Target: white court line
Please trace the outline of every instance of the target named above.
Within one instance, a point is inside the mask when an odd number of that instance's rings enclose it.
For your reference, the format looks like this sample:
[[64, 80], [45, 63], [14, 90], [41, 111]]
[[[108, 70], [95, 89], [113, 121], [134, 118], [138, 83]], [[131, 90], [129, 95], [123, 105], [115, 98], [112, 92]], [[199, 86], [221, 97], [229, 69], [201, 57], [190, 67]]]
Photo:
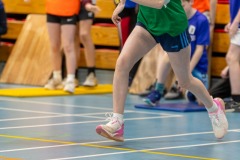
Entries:
[[[104, 122], [99, 120], [95, 120], [93, 121], [87, 121], [75, 122], [59, 123], [50, 124], [36, 125], [23, 126], [7, 127], [0, 128], [0, 130], [16, 129], [31, 128], [47, 127], [52, 126], [68, 125], [79, 124], [94, 123]], [[173, 116], [161, 116], [140, 118], [129, 118], [124, 120], [127, 121], [140, 120], [155, 119], [171, 118], [179, 118], [183, 116], [175, 115], [171, 115]]]
[[[112, 108], [95, 107], [91, 106], [74, 105], [65, 104], [53, 103], [38, 101], [34, 101], [18, 100], [14, 100], [10, 99], [0, 98], [0, 100], [5, 101], [15, 102], [30, 103], [39, 104], [48, 105], [59, 106], [63, 107], [78, 108], [96, 109], [101, 110], [112, 111]], [[148, 112], [144, 111], [129, 110], [125, 110], [125, 112], [126, 112], [130, 111], [128, 112], [134, 111], [136, 113], [154, 114], [157, 115], [173, 115], [173, 114], [161, 113]], [[174, 114], [174, 115], [178, 115], [176, 114]]]
[[94, 109], [101, 110], [112, 111], [112, 108], [95, 107], [91, 106], [87, 106], [73, 105], [67, 104], [57, 103], [53, 103], [38, 101], [34, 101], [18, 100], [11, 100], [13, 99], [9, 100], [11, 99], [0, 98], [0, 100], [5, 101], [11, 102], [15, 102], [30, 103], [36, 104], [49, 105], [62, 107], [75, 108], [81, 108]]
[[78, 159], [94, 157], [108, 156], [113, 155], [125, 154], [134, 153], [145, 151], [153, 151], [160, 150], [177, 149], [183, 148], [198, 147], [206, 146], [217, 145], [233, 143], [239, 143], [240, 141], [240, 140], [235, 140], [237, 141], [227, 141], [223, 142], [207, 143], [191, 145], [176, 146], [170, 147], [153, 148], [151, 149], [145, 149], [130, 151], [118, 152], [113, 153], [112, 152], [110, 153], [100, 154], [90, 155], [82, 156], [68, 157], [62, 158], [50, 159], [46, 159], [49, 160], [61, 160]]
[[[36, 147], [26, 148], [15, 149], [5, 150], [0, 150], [0, 153], [15, 152], [22, 151], [33, 150], [42, 149], [55, 148], [62, 147], [75, 146], [87, 144], [94, 144], [107, 143], [111, 143], [114, 141], [107, 140], [105, 141], [100, 141], [88, 142], [72, 144], [57, 145], [49, 146]], [[125, 139], [125, 142], [130, 141], [134, 141], [145, 140], [152, 139], [169, 138], [176, 137], [189, 136], [200, 135], [209, 134], [213, 134], [213, 132], [211, 131], [209, 132], [197, 132], [181, 134], [169, 135], [147, 137], [135, 138], [129, 139]], [[216, 144], [227, 143], [231, 143], [240, 142], [240, 140], [236, 140], [238, 141], [232, 141], [220, 142], [216, 142]], [[168, 147], [164, 147], [168, 149], [170, 149], [174, 147], [176, 150], [178, 147], [183, 148], [185, 147], [179, 146], [174, 146], [170, 148]], [[231, 130], [228, 130], [228, 132], [232, 132], [239, 131], [239, 129], [235, 129]], [[159, 150], [159, 148], [155, 148], [154, 150]], [[194, 147], [191, 145], [187, 147]], [[206, 143], [209, 144], [213, 144], [211, 143]], [[198, 146], [196, 145], [195, 145], [196, 147]], [[165, 149], [164, 148], [160, 148], [163, 149]], [[150, 149], [146, 149], [149, 150], [151, 150]], [[146, 150], [145, 148], [144, 150]], [[154, 149], [151, 149], [152, 150]]]

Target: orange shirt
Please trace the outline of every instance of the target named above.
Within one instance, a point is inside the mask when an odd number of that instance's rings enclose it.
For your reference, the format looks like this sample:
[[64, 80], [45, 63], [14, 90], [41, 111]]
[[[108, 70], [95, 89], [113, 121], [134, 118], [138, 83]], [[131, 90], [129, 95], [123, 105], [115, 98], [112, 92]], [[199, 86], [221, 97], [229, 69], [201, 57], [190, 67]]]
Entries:
[[47, 0], [46, 3], [46, 10], [48, 14], [51, 14], [59, 16], [73, 16], [74, 14], [78, 14], [79, 12], [80, 4], [80, 0]]
[[210, 0], [194, 0], [193, 8], [194, 8], [201, 12], [209, 11], [210, 9]]

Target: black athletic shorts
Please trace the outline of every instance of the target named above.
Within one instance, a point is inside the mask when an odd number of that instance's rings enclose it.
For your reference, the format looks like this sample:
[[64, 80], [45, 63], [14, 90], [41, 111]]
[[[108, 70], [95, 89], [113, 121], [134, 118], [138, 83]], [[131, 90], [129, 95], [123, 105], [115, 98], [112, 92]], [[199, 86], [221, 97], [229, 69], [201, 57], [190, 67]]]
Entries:
[[[191, 39], [187, 28], [185, 31], [178, 35], [173, 37], [167, 33], [163, 34], [159, 36], [156, 36], [152, 35], [154, 39], [155, 39], [157, 43], [159, 43], [166, 52], [179, 52], [181, 49], [185, 48], [191, 43]], [[140, 22], [137, 22], [137, 25], [142, 27], [146, 29], [145, 25]]]
[[71, 24], [76, 25], [77, 23], [77, 15], [69, 16], [58, 16], [50, 14], [47, 14], [47, 22], [53, 23], [57, 23], [62, 25], [67, 24]]
[[78, 16], [78, 20], [80, 21], [83, 20], [92, 19], [93, 21], [94, 17], [94, 13], [86, 10], [85, 7], [86, 6], [81, 5], [80, 11]]

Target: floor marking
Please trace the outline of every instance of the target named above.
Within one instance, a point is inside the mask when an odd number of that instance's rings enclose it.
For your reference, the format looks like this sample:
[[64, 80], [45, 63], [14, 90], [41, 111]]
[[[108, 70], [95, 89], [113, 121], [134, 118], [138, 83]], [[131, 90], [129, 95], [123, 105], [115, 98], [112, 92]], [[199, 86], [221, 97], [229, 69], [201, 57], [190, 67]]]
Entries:
[[[61, 145], [47, 146], [39, 147], [25, 148], [6, 150], [0, 150], [0, 153], [10, 152], [21, 151], [32, 150], [39, 149], [54, 148], [61, 147], [65, 147], [79, 145], [100, 144], [98, 143], [110, 143], [114, 142], [110, 140], [101, 141], [87, 142], [83, 143], [69, 142], [64, 141], [50, 140], [38, 138], [34, 138], [21, 136], [8, 135], [4, 134], [0, 134], [0, 137], [6, 138], [19, 139], [35, 141], [44, 142], [57, 142], [65, 145]], [[214, 132], [193, 132], [195, 133], [190, 133], [171, 135], [167, 135], [151, 137], [145, 137], [139, 138], [125, 139], [125, 143], [127, 141], [134, 141], [152, 139], [169, 138], [174, 137], [189, 136], [196, 135], [211, 134]], [[229, 143], [236, 143], [240, 142], [240, 140], [236, 140], [238, 141], [217, 142], [216, 144]], [[161, 149], [170, 149], [175, 148], [175, 149], [179, 147], [181, 148], [185, 148], [182, 146], [178, 146], [176, 147], [172, 147], [160, 148]], [[234, 129], [232, 130], [228, 130], [228, 132], [234, 132], [240, 129]], [[212, 145], [214, 145], [211, 143], [206, 143]], [[153, 149], [147, 149], [150, 150], [155, 150]], [[193, 145], [189, 146], [192, 147], [193, 147]], [[196, 147], [199, 145], [195, 145]], [[185, 149], [187, 147], [186, 145]], [[159, 147], [158, 149], [159, 151]]]
[[[217, 145], [224, 144], [235, 143], [239, 143], [240, 141], [240, 140], [236, 140], [238, 141], [229, 141], [223, 142], [209, 143], [193, 145], [177, 146], [172, 147], [158, 148], [143, 150], [128, 151], [120, 152], [110, 153], [100, 154], [90, 155], [82, 156], [70, 157], [64, 158], [50, 159], [47, 160], [63, 160], [76, 159], [80, 159], [93, 157], [97, 157], [113, 155], [126, 154], [139, 152], [146, 151], [150, 153], [154, 153], [150, 151], [158, 150], [175, 149], [182, 148], [199, 147], [204, 146]], [[196, 155], [196, 159], [203, 160], [218, 160], [220, 159], [212, 158], [208, 158], [202, 157], [202, 159], [199, 157], [198, 159]], [[101, 146], [101, 148], [105, 147], [106, 146]], [[116, 147], [115, 147], [111, 149], [116, 149]], [[186, 158], [190, 158], [188, 157], [183, 157]], [[110, 149], [109, 146], [108, 149]], [[117, 149], [120, 150], [120, 149], [121, 148]], [[159, 152], [160, 154], [162, 153], [160, 152]], [[153, 152], [156, 153], [158, 152]], [[191, 158], [193, 158], [192, 156]]]
[[[71, 125], [79, 124], [94, 123], [104, 122], [107, 120], [101, 120], [103, 121], [97, 120], [92, 120], [94, 121], [89, 121], [73, 122], [60, 123], [48, 124], [36, 125], [20, 126], [8, 127], [4, 127], [0, 128], [0, 130], [19, 129], [28, 128], [47, 127], [52, 126]], [[173, 118], [179, 118], [179, 116], [173, 115], [171, 116], [163, 116], [159, 117], [161, 116], [154, 117], [138, 118], [126, 118], [125, 121], [143, 120], [152, 119], [156, 119]]]
[[16, 102], [29, 103], [40, 104], [49, 105], [62, 107], [77, 108], [83, 108], [92, 109], [101, 110], [112, 111], [112, 106], [111, 108], [95, 107], [91, 106], [75, 105], [66, 104], [58, 103], [43, 102], [41, 101], [32, 101], [20, 100], [16, 100], [10, 99], [0, 98], [0, 100], [5, 101], [12, 102]]
[[0, 160], [24, 160], [20, 158], [13, 158], [2, 156], [0, 156]]
[[[0, 100], [4, 101], [17, 102], [29, 103], [40, 104], [48, 105], [57, 106], [65, 107], [74, 108], [84, 108], [91, 109], [104, 110], [112, 112], [110, 111], [112, 111], [112, 107], [109, 108], [97, 107], [90, 106], [76, 105], [65, 104], [55, 103], [35, 101], [17, 100], [16, 99], [14, 100], [12, 99], [0, 98]], [[128, 112], [143, 113], [149, 114], [162, 115], [178, 115], [176, 114], [160, 113], [156, 113], [149, 111], [150, 112], [143, 111], [129, 110], [125, 110], [125, 112], [126, 112], [130, 111]]]
[[[140, 153], [155, 154], [161, 155], [174, 157], [189, 158], [203, 160], [218, 160], [214, 158], [207, 158], [203, 157], [186, 155], [182, 154], [172, 154], [172, 153], [153, 151], [156, 150], [160, 150], [160, 148], [148, 149], [139, 150], [127, 148], [116, 147], [97, 145], [95, 144], [83, 143], [69, 142], [65, 141], [51, 140], [38, 138], [34, 138], [19, 136], [4, 135], [0, 135], [2, 137], [9, 138], [26, 140], [33, 141], [47, 142], [61, 144], [74, 145], [78, 145], [88, 147], [100, 148], [107, 149], [117, 150], [124, 151], [128, 151], [123, 153]], [[80, 156], [75, 158], [81, 158], [85, 157], [86, 159], [86, 156]], [[169, 148], [180, 148], [177, 146], [175, 147], [166, 147]], [[69, 157], [68, 157], [67, 159], [73, 159]], [[62, 158], [56, 158], [60, 160]], [[189, 145], [192, 147], [193, 145]], [[195, 145], [195, 146], [199, 146], [197, 145]], [[183, 148], [182, 145], [181, 148]], [[186, 147], [188, 146], [183, 146]], [[215, 144], [214, 142], [213, 144]], [[204, 145], [206, 145], [205, 143]], [[0, 152], [2, 152], [1, 150]], [[122, 153], [124, 152], [120, 152]], [[117, 154], [119, 154], [118, 152]], [[94, 156], [96, 156], [95, 154]], [[88, 155], [87, 157], [89, 157]]]

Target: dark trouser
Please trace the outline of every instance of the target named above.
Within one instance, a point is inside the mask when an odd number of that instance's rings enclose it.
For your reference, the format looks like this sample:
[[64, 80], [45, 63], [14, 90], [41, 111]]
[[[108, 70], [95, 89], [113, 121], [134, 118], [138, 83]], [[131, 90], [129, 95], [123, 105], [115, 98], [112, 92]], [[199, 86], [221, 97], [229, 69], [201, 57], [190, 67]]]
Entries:
[[229, 78], [225, 79], [222, 79], [213, 84], [211, 88], [209, 90], [210, 95], [214, 96], [212, 97], [215, 98], [215, 97], [226, 98], [231, 97], [231, 89], [230, 82]]

